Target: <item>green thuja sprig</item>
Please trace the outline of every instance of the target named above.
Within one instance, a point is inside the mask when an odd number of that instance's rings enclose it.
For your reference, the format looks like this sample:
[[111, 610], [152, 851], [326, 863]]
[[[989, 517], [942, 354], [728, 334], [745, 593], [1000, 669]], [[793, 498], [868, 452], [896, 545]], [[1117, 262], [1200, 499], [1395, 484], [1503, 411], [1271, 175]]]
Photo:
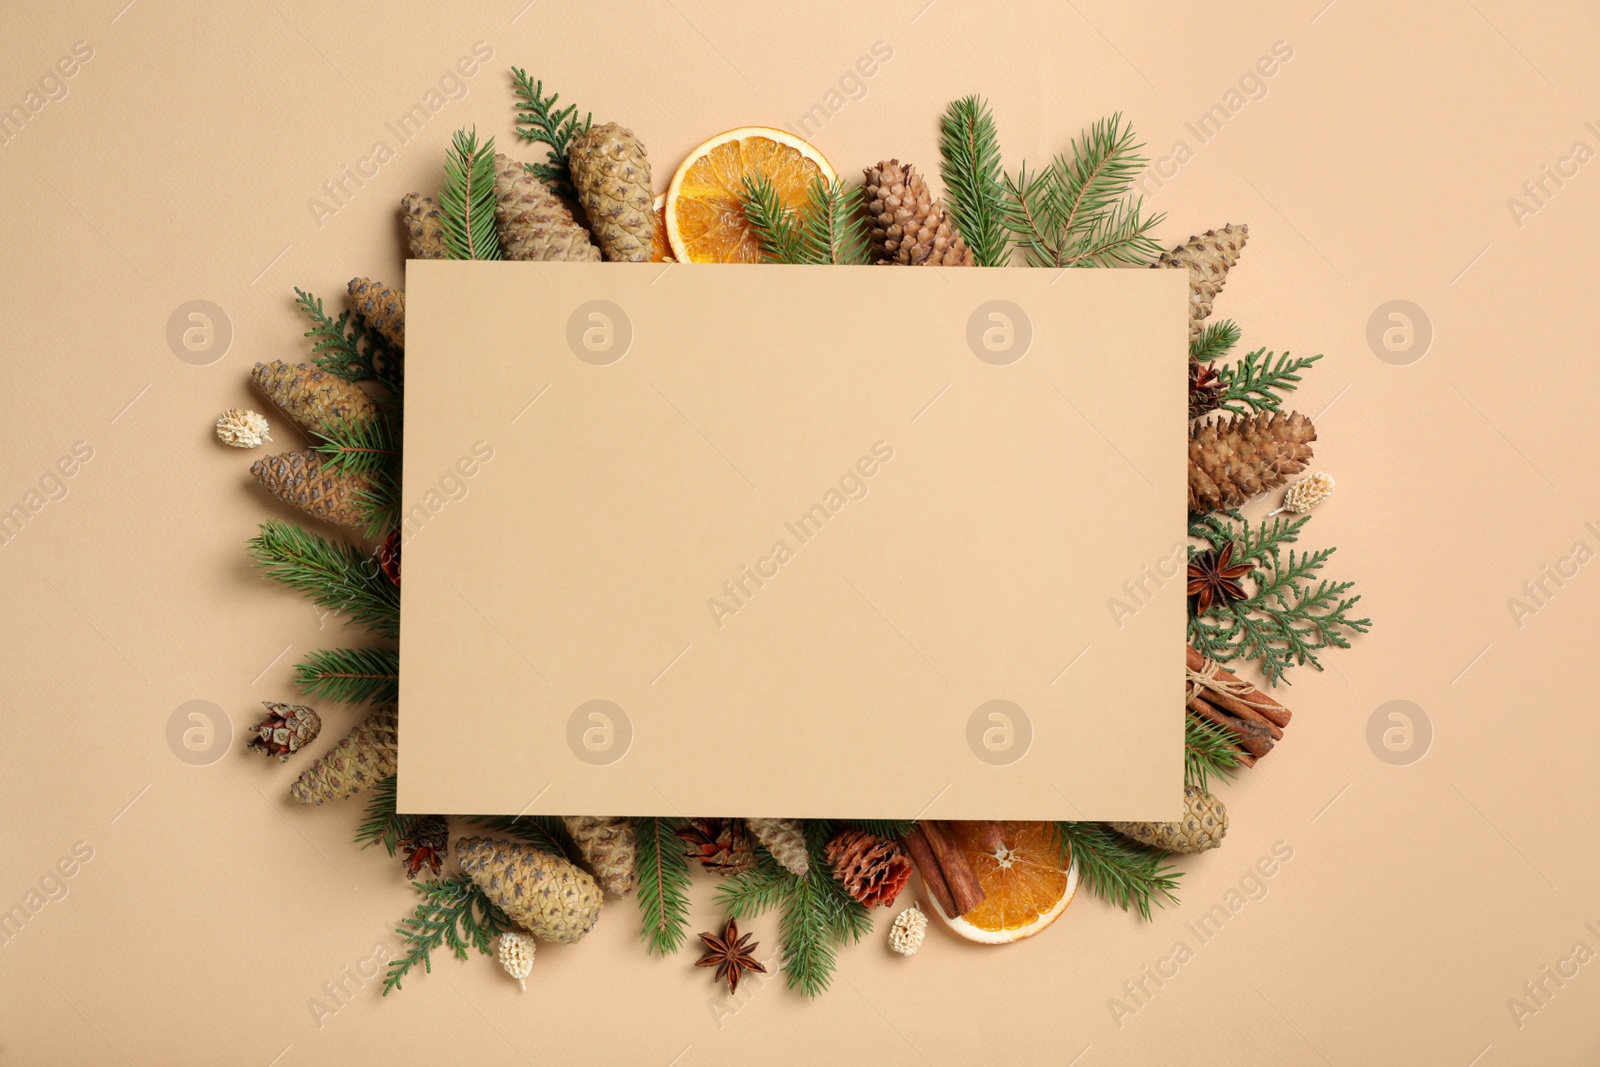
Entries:
[[395, 931], [406, 946], [406, 953], [392, 961], [383, 988], [383, 995], [401, 987], [402, 979], [419, 963], [431, 974], [431, 951], [446, 947], [460, 960], [468, 959], [471, 950], [490, 956], [492, 939], [512, 927], [510, 919], [466, 874], [445, 879], [411, 883], [422, 897], [412, 915], [401, 920]]
[[1105, 823], [1077, 822], [1058, 822], [1054, 824], [1054, 840], [1064, 856], [1070, 853], [1078, 863], [1080, 876], [1086, 888], [1124, 910], [1134, 907], [1146, 921], [1151, 918], [1151, 902], [1164, 907], [1166, 903], [1179, 904], [1176, 890], [1182, 873], [1165, 863], [1165, 853], [1120, 836]]
[[941, 123], [941, 175], [954, 224], [981, 266], [1005, 266], [1009, 257], [1006, 218], [1006, 193], [996, 125], [986, 101], [975, 95], [950, 102]]
[[249, 554], [268, 577], [306, 595], [319, 606], [344, 615], [381, 637], [399, 637], [399, 590], [370, 557], [350, 544], [337, 542], [284, 521], [274, 520], [259, 525], [260, 533], [248, 542]]
[[313, 363], [346, 381], [374, 380], [392, 394], [399, 394], [399, 383], [377, 372], [374, 366], [398, 367], [402, 365], [399, 352], [375, 332], [368, 332], [348, 309], [333, 318], [326, 313], [322, 300], [296, 287], [297, 305], [310, 321], [312, 327], [304, 334], [313, 341]]
[[1262, 348], [1249, 353], [1233, 364], [1217, 368], [1217, 380], [1220, 387], [1214, 408], [1232, 413], [1243, 414], [1265, 411], [1281, 411], [1282, 393], [1294, 391], [1301, 380], [1301, 372], [1322, 358], [1322, 354], [1306, 357], [1292, 357], [1286, 352], [1278, 356]]
[[682, 820], [673, 818], [640, 818], [636, 826], [635, 889], [641, 924], [640, 931], [649, 951], [663, 956], [678, 951], [688, 935], [689, 890], [691, 881], [689, 862], [675, 833]]
[[398, 693], [398, 652], [391, 649], [372, 648], [314, 649], [296, 668], [296, 682], [308, 695], [345, 703], [377, 702], [382, 703], [396, 700]]
[[444, 166], [444, 180], [438, 199], [440, 209], [443, 242], [451, 259], [496, 260], [502, 258], [494, 217], [495, 195], [494, 138], [480, 144], [475, 130], [456, 130]]
[[592, 114], [587, 114], [579, 123], [576, 104], [557, 109], [559, 94], [544, 95], [542, 81], [532, 80], [524, 70], [513, 66], [512, 75], [517, 100], [516, 135], [525, 142], [546, 144], [548, 151], [548, 162], [527, 165], [527, 170], [536, 175], [554, 192], [570, 194], [572, 190], [571, 177], [567, 159], [568, 146], [572, 136], [590, 129]]

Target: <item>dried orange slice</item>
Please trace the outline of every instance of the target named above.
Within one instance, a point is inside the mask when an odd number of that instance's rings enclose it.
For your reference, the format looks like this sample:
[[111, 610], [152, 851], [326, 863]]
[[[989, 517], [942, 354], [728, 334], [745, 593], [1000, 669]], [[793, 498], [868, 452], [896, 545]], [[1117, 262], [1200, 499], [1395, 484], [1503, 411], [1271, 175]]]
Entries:
[[982, 904], [960, 917], [949, 917], [934, 900], [931, 909], [956, 933], [969, 940], [992, 944], [1009, 943], [1034, 935], [1051, 924], [1073, 900], [1078, 882], [1078, 868], [1075, 858], [1065, 865], [1061, 864], [1049, 822], [962, 822], [950, 824], [956, 847], [966, 855], [986, 896]]
[[697, 146], [676, 171], [666, 196], [665, 227], [674, 254], [680, 262], [761, 262], [760, 250], [746, 223], [740, 200], [746, 176], [766, 175], [783, 204], [797, 208], [802, 205], [812, 181], [819, 176], [832, 183], [837, 175], [821, 152], [804, 140], [782, 130], [753, 126], [729, 130]]
[[675, 258], [670, 243], [667, 238], [665, 220], [665, 211], [666, 193], [659, 193], [654, 198], [653, 205], [656, 217], [656, 224], [652, 239], [652, 248], [649, 262], [674, 262]]

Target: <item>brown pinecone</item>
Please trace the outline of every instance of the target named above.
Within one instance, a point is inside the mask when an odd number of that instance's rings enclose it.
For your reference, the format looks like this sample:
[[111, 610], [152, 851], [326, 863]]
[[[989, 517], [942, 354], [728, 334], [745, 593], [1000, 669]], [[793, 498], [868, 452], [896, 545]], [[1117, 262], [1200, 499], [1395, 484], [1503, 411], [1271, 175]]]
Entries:
[[809, 870], [809, 852], [801, 820], [788, 818], [751, 818], [744, 821], [751, 833], [784, 868], [800, 878], [807, 878]]
[[343, 799], [395, 772], [397, 763], [397, 710], [393, 705], [378, 708], [326, 754], [300, 775], [290, 788], [291, 796], [302, 804], [320, 804], [325, 801]]
[[246, 744], [248, 748], [278, 757], [280, 762], [286, 762], [291, 755], [316, 738], [321, 728], [320, 718], [312, 708], [269, 701], [262, 701], [270, 715], [256, 726], [255, 733]]
[[578, 133], [568, 144], [567, 159], [579, 200], [606, 261], [620, 262], [649, 262], [656, 222], [651, 184], [651, 168], [645, 147], [632, 131], [614, 123], [606, 123]]
[[469, 836], [456, 841], [456, 854], [461, 867], [516, 924], [542, 940], [564, 943], [576, 943], [594, 927], [603, 903], [603, 893], [592, 877], [565, 859], [541, 851], [526, 843]]
[[364, 322], [397, 349], [404, 349], [405, 294], [403, 290], [396, 290], [366, 278], [353, 278], [348, 285], [348, 292], [354, 307]]
[[362, 476], [341, 472], [326, 464], [322, 456], [315, 452], [303, 451], [267, 456], [253, 463], [250, 470], [260, 483], [277, 497], [324, 521], [347, 527], [364, 527], [367, 523], [367, 512], [360, 499], [370, 487], [370, 481]]
[[956, 232], [941, 202], [934, 198], [914, 166], [891, 159], [864, 170], [866, 208], [873, 261], [880, 264], [947, 266], [975, 266], [975, 256]]
[[441, 214], [433, 198], [414, 193], [407, 193], [401, 199], [402, 212], [409, 236], [410, 259], [443, 259], [448, 257], [443, 239]]
[[601, 261], [601, 254], [567, 209], [537, 177], [527, 171], [522, 164], [497, 152], [495, 188], [496, 201], [495, 216], [504, 258], [510, 260], [561, 261]]
[[1188, 399], [1190, 420], [1198, 418], [1216, 409], [1222, 402], [1223, 384], [1215, 368], [1214, 362], [1203, 364], [1191, 357], [1189, 363], [1189, 384]]
[[425, 815], [412, 822], [409, 832], [398, 843], [405, 852], [405, 868], [407, 877], [415, 878], [425, 865], [435, 876], [440, 872], [443, 862], [448, 855], [448, 821], [443, 815]]
[[1194, 854], [1220, 847], [1228, 828], [1228, 816], [1223, 802], [1202, 788], [1185, 786], [1185, 813], [1176, 823], [1140, 822], [1113, 822], [1109, 824], [1115, 831], [1143, 844], [1171, 853]]
[[1199, 335], [1203, 321], [1211, 314], [1213, 300], [1223, 287], [1229, 270], [1237, 260], [1247, 240], [1248, 228], [1245, 224], [1234, 225], [1230, 223], [1219, 230], [1208, 230], [1205, 234], [1191, 237], [1188, 241], [1169, 252], [1164, 252], [1151, 264], [1151, 268], [1187, 268], [1191, 291], [1189, 310], [1191, 341]]
[[741, 821], [737, 819], [709, 818], [697, 818], [689, 820], [675, 832], [686, 845], [686, 855], [711, 871], [723, 875], [744, 872], [753, 864], [754, 857], [747, 833]]
[[911, 862], [897, 842], [857, 828], [850, 828], [839, 832], [826, 843], [825, 854], [837, 879], [856, 901], [867, 907], [892, 905], [909, 878], [913, 868]]
[[635, 886], [634, 868], [637, 849], [636, 831], [633, 822], [628, 818], [563, 816], [562, 821], [587, 866], [603, 889], [621, 897], [632, 892]]
[[290, 365], [278, 360], [268, 363], [256, 363], [251, 374], [252, 380], [259, 391], [306, 433], [314, 434], [329, 422], [356, 422], [375, 416], [378, 410], [375, 402], [357, 386], [319, 367], [305, 363]]
[[1297, 413], [1268, 412], [1209, 421], [1192, 426], [1189, 447], [1189, 511], [1205, 513], [1237, 507], [1252, 498], [1282, 485], [1291, 476], [1304, 471], [1312, 456], [1311, 442], [1315, 440], [1315, 429], [1309, 418]]

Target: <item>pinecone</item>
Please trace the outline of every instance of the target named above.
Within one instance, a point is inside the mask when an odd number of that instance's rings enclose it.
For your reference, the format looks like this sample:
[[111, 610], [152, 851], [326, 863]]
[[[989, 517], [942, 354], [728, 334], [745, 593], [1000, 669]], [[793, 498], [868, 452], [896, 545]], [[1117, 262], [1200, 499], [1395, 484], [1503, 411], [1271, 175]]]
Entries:
[[401, 199], [402, 212], [409, 236], [410, 259], [443, 259], [448, 257], [443, 238], [442, 221], [439, 209], [433, 198], [414, 193], [407, 193]]
[[[405, 293], [364, 277], [357, 277], [348, 282], [348, 291], [352, 304], [368, 327], [375, 331], [397, 349], [404, 349]], [[374, 368], [383, 374], [383, 368]]]
[[744, 819], [748, 830], [786, 870], [803, 879], [809, 875], [809, 854], [806, 840], [800, 820], [783, 818]]
[[536, 942], [532, 937], [517, 931], [507, 931], [500, 935], [497, 954], [499, 962], [508, 975], [517, 980], [521, 989], [525, 992], [526, 988], [525, 980], [531, 972], [536, 950]]
[[312, 708], [269, 701], [262, 701], [270, 714], [256, 726], [255, 734], [247, 743], [248, 748], [278, 757], [280, 762], [286, 762], [291, 755], [315, 739], [321, 728], [320, 718]]
[[913, 868], [911, 862], [897, 842], [858, 828], [850, 828], [839, 832], [826, 843], [825, 853], [836, 877], [854, 899], [865, 906], [892, 905], [909, 878]]
[[975, 256], [956, 231], [941, 202], [934, 198], [914, 166], [890, 159], [864, 171], [866, 208], [873, 261], [880, 264], [946, 266], [975, 266]]
[[366, 513], [359, 497], [371, 486], [365, 477], [341, 472], [328, 465], [318, 453], [306, 451], [267, 456], [253, 463], [250, 470], [260, 483], [277, 497], [316, 517], [340, 526], [359, 527], [366, 525]]
[[579, 200], [606, 261], [620, 262], [649, 262], [656, 222], [651, 185], [651, 170], [646, 149], [633, 132], [615, 123], [608, 123], [580, 132], [568, 142], [567, 159]]
[[521, 842], [470, 837], [457, 840], [456, 851], [459, 865], [515, 923], [540, 939], [564, 943], [576, 943], [593, 928], [602, 906], [603, 894], [595, 879], [566, 860]]
[[924, 941], [928, 922], [927, 915], [914, 903], [897, 915], [891, 927], [889, 937], [891, 949], [902, 956], [910, 957], [916, 953]]
[[1335, 488], [1334, 478], [1325, 472], [1318, 472], [1291, 485], [1284, 495], [1282, 509], [1294, 513], [1304, 513], [1309, 511], [1332, 494]]
[[634, 865], [637, 848], [635, 826], [628, 818], [563, 816], [562, 821], [588, 867], [604, 890], [619, 896], [627, 895], [634, 890]]
[[358, 387], [320, 368], [305, 363], [294, 365], [276, 361], [269, 363], [257, 363], [252, 371], [252, 380], [262, 395], [282, 410], [295, 424], [308, 433], [314, 433], [330, 422], [356, 422], [375, 416], [378, 410], [375, 402]]
[[1189, 363], [1188, 411], [1190, 420], [1198, 418], [1214, 410], [1220, 405], [1223, 389], [1223, 385], [1213, 363], [1203, 364], [1191, 357]]
[[1247, 240], [1249, 228], [1244, 223], [1236, 226], [1230, 223], [1219, 230], [1208, 230], [1205, 234], [1191, 237], [1188, 241], [1169, 252], [1164, 252], [1151, 264], [1151, 268], [1184, 268], [1188, 269], [1191, 291], [1189, 309], [1191, 341], [1200, 334], [1202, 322], [1211, 314], [1213, 300], [1223, 287], [1228, 271], [1236, 262]]
[[591, 243], [587, 234], [574, 220], [570, 212], [544, 185], [521, 164], [497, 152], [495, 188], [496, 201], [495, 216], [504, 258], [508, 260], [561, 261], [601, 261], [600, 251]]
[[405, 851], [405, 868], [407, 877], [415, 878], [423, 867], [427, 866], [434, 875], [439, 874], [443, 861], [448, 855], [448, 819], [439, 815], [425, 815], [413, 822], [408, 833], [398, 843]]
[[1189, 445], [1189, 511], [1199, 514], [1237, 507], [1252, 498], [1282, 485], [1288, 477], [1304, 470], [1312, 456], [1311, 442], [1317, 437], [1311, 420], [1298, 413], [1268, 412], [1200, 423], [1192, 428]]
[[739, 819], [705, 818], [694, 818], [676, 831], [677, 836], [686, 843], [686, 856], [696, 860], [708, 870], [724, 875], [743, 872], [753, 864], [754, 856], [745, 828]]
[[248, 449], [257, 447], [265, 441], [271, 440], [269, 424], [265, 417], [253, 410], [238, 408], [229, 408], [217, 420], [215, 428], [219, 440], [232, 447]]
[[300, 775], [290, 788], [291, 796], [302, 804], [320, 804], [326, 801], [343, 799], [395, 772], [397, 763], [397, 711], [393, 705], [377, 708], [331, 750]]
[[1170, 853], [1198, 853], [1220, 846], [1228, 828], [1227, 812], [1222, 802], [1207, 791], [1191, 786], [1185, 786], [1185, 812], [1181, 820], [1175, 823], [1131, 822], [1111, 822], [1111, 828], [1136, 841]]

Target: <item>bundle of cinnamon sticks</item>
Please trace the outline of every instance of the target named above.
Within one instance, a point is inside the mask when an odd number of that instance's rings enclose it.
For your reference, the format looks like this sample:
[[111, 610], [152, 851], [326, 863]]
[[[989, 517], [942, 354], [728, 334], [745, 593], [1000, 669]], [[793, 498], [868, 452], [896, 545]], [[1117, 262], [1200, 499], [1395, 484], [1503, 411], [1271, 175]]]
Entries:
[[983, 902], [984, 895], [975, 873], [962, 852], [957, 848], [950, 822], [923, 819], [902, 841], [930, 895], [947, 916], [954, 917], [967, 913]]
[[1220, 727], [1233, 736], [1241, 764], [1251, 767], [1280, 741], [1292, 715], [1291, 711], [1193, 648], [1188, 646], [1186, 700], [1189, 711], [1201, 720]]

